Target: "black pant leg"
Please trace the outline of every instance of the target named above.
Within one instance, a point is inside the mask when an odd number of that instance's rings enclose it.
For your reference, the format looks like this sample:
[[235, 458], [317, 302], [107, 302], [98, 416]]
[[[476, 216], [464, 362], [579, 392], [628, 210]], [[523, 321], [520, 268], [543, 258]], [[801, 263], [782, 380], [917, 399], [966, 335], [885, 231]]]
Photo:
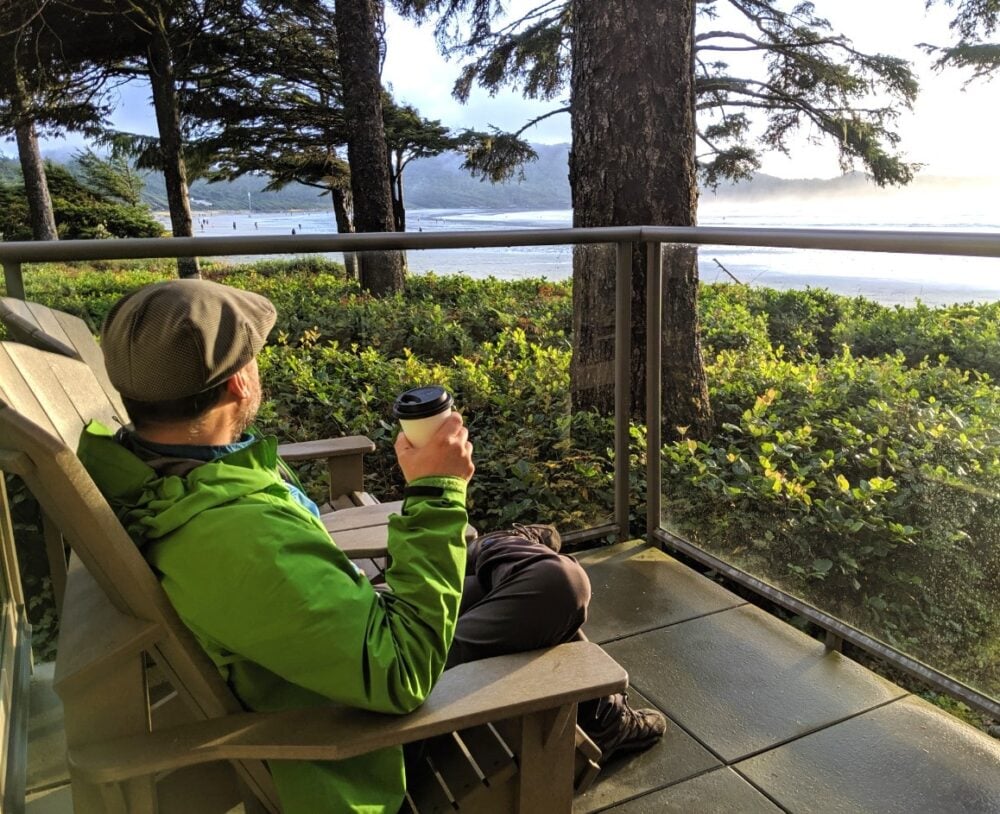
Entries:
[[529, 540], [511, 534], [470, 550], [472, 575], [466, 579], [466, 590], [447, 667], [492, 656], [543, 648], [571, 640], [585, 621], [590, 597], [590, 584], [586, 573], [576, 561]]

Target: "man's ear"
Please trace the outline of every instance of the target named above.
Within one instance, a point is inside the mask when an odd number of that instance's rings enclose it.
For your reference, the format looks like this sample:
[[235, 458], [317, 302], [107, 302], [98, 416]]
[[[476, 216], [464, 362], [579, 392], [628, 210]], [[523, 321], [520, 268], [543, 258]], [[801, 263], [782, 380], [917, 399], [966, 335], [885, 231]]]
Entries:
[[241, 401], [250, 397], [253, 391], [251, 379], [247, 368], [243, 368], [229, 378], [226, 382], [226, 389], [228, 394]]

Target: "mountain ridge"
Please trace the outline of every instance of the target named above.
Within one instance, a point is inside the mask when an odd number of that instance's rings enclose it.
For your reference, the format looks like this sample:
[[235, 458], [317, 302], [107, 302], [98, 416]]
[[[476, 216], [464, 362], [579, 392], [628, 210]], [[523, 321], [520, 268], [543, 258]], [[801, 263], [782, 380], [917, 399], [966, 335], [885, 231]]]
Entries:
[[[414, 161], [404, 171], [404, 201], [408, 209], [478, 209], [508, 211], [570, 209], [571, 201], [568, 174], [569, 144], [544, 145], [534, 145], [539, 159], [526, 165], [522, 174], [503, 184], [493, 184], [475, 179], [460, 167], [464, 158], [455, 152]], [[918, 176], [911, 185], [901, 190], [879, 190], [859, 171], [833, 178], [803, 178], [789, 179], [758, 173], [751, 181], [722, 183], [715, 189], [701, 189], [701, 201], [747, 202], [891, 195], [900, 192], [923, 194], [958, 193], [997, 189], [998, 179]], [[264, 192], [268, 178], [248, 175], [234, 181], [209, 184], [201, 179], [192, 183], [190, 189], [192, 208], [197, 211], [322, 211], [331, 208], [329, 196], [315, 188], [294, 184], [276, 192]], [[167, 202], [163, 178], [159, 173], [146, 173], [143, 199], [153, 210], [166, 210]], [[13, 181], [20, 174], [16, 159], [0, 157], [0, 180]]]

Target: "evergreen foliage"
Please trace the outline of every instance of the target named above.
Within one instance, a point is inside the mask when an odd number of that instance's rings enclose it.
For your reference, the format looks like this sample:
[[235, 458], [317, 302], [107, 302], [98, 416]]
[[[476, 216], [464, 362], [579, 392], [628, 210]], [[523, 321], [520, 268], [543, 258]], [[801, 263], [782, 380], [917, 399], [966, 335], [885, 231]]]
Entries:
[[[84, 239], [118, 237], [160, 237], [163, 231], [145, 206], [132, 204], [109, 197], [104, 190], [93, 189], [75, 178], [65, 167], [48, 163], [46, 170], [59, 237], [63, 239]], [[32, 231], [23, 184], [0, 184], [0, 234], [5, 241], [32, 240]]]
[[81, 33], [68, 42], [58, 28], [52, 26], [45, 14], [51, 4], [41, 0], [27, 1], [0, 5], [0, 133], [12, 134], [18, 122], [29, 121], [44, 135], [57, 135], [67, 130], [95, 134], [110, 110], [107, 98], [102, 95], [108, 75], [103, 68], [79, 57], [76, 45]]
[[76, 154], [75, 162], [84, 183], [93, 191], [107, 198], [113, 199], [134, 207], [139, 206], [142, 201], [143, 180], [122, 151], [114, 151], [107, 157], [101, 157], [89, 148]]
[[[1000, 67], [1000, 42], [987, 41], [995, 36], [1000, 25], [1000, 2], [996, 0], [945, 0], [947, 6], [956, 7], [956, 15], [949, 27], [959, 38], [952, 46], [942, 47], [924, 44], [926, 52], [937, 55], [935, 66], [938, 70], [950, 67], [970, 71], [970, 81], [991, 78]], [[928, 0], [928, 5], [932, 5], [936, 0]]]
[[[845, 172], [859, 162], [879, 185], [908, 183], [915, 167], [903, 161], [895, 150], [899, 137], [893, 126], [901, 110], [909, 108], [917, 92], [917, 83], [905, 60], [882, 54], [867, 54], [857, 50], [846, 36], [834, 32], [812, 3], [798, 3], [788, 11], [780, 0], [712, 0], [697, 3], [695, 77], [696, 81], [700, 172], [707, 185], [751, 177], [759, 167], [763, 150], [787, 151], [791, 133], [804, 128], [820, 133], [838, 150]], [[439, 42], [445, 52], [466, 58], [452, 92], [464, 101], [476, 84], [493, 93], [504, 87], [517, 87], [530, 98], [555, 99], [565, 92], [570, 84], [572, 16], [572, 0], [546, 0], [517, 19], [497, 23], [504, 9], [490, 0], [396, 0], [400, 12], [419, 19], [434, 19]], [[563, 104], [552, 112], [570, 110]]]

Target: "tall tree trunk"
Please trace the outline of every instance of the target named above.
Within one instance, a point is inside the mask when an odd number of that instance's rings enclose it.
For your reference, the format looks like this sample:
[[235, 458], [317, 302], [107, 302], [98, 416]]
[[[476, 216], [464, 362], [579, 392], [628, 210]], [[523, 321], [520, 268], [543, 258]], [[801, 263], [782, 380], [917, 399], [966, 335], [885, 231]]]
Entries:
[[[570, 175], [575, 227], [621, 225], [695, 225], [697, 204], [693, 69], [693, 32], [694, 0], [612, 0], [602, 3], [573, 0], [572, 139]], [[711, 413], [700, 346], [697, 310], [697, 254], [693, 246], [665, 250], [664, 424], [669, 433], [682, 425], [692, 437], [705, 437], [711, 430]], [[615, 261], [612, 247], [591, 246], [574, 251], [574, 353], [571, 373], [574, 404], [610, 412], [613, 406], [613, 362]], [[633, 256], [631, 415], [644, 419], [646, 375], [661, 375], [645, 369], [645, 261], [638, 249]]]
[[59, 240], [43, 162], [34, 125], [30, 119], [22, 119], [16, 125], [15, 132], [33, 236], [37, 241]]
[[[172, 49], [165, 32], [157, 29], [153, 34], [148, 53], [149, 74], [152, 90], [152, 97], [159, 135], [168, 205], [173, 237], [189, 237], [194, 236], [186, 171], [182, 151], [182, 139], [179, 101], [177, 95]], [[196, 278], [201, 276], [197, 258], [177, 258], [178, 273], [181, 278]]]
[[[335, 187], [330, 190], [338, 233], [343, 234], [353, 233], [354, 229], [351, 214], [352, 209], [350, 191]], [[353, 252], [344, 252], [345, 271], [348, 279], [359, 280], [358, 255]]]
[[393, 217], [395, 230], [399, 232], [406, 232], [406, 225], [405, 208], [403, 202], [403, 179], [401, 169], [390, 161], [389, 168], [390, 185], [392, 200]]
[[[354, 228], [360, 232], [394, 232], [393, 214], [388, 169], [388, 159], [383, 122], [378, 29], [383, 10], [380, 0], [337, 0], [335, 12], [340, 67], [344, 90], [343, 99], [344, 117], [348, 124], [347, 142], [354, 210]], [[405, 257], [401, 251], [369, 252], [361, 255], [360, 280], [362, 288], [380, 296], [403, 290]]]

